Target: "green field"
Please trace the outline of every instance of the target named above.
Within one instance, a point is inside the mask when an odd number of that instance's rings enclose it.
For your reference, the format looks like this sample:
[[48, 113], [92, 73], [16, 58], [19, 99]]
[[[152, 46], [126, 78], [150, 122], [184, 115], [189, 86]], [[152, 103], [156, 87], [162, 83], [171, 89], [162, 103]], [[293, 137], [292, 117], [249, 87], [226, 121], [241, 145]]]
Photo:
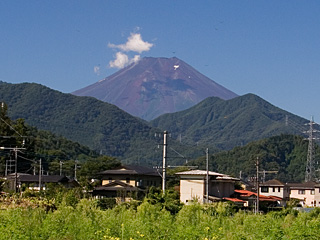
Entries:
[[177, 213], [173, 214], [165, 209], [162, 204], [152, 204], [146, 201], [139, 205], [122, 204], [110, 209], [103, 210], [97, 207], [97, 201], [92, 199], [83, 199], [72, 205], [61, 202], [56, 210], [45, 209], [47, 203], [36, 200], [29, 200], [29, 204], [24, 204], [17, 200], [13, 200], [9, 205], [1, 202], [0, 219], [0, 239], [24, 239], [55, 239], [84, 239], [88, 240], [103, 239], [177, 239], [259, 239], [319, 239], [320, 233], [320, 209], [316, 209], [309, 213], [302, 213], [292, 210], [286, 209], [280, 212], [269, 212], [268, 214], [256, 215], [250, 212], [236, 211], [229, 205], [225, 203], [210, 205], [202, 205], [196, 204], [185, 206]]

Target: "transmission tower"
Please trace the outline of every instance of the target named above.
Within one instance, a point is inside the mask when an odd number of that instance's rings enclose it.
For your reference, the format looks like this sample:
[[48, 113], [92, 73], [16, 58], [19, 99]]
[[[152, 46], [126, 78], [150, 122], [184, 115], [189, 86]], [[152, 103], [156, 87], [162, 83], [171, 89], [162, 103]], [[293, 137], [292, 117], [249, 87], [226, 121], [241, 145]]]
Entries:
[[305, 182], [308, 182], [316, 179], [315, 171], [315, 155], [314, 140], [316, 140], [315, 136], [314, 135], [315, 132], [319, 132], [316, 130], [314, 130], [313, 126], [315, 123], [313, 120], [313, 116], [308, 124], [310, 126], [308, 131], [305, 132], [309, 134], [308, 141], [309, 142], [308, 147], [307, 160], [305, 178]]

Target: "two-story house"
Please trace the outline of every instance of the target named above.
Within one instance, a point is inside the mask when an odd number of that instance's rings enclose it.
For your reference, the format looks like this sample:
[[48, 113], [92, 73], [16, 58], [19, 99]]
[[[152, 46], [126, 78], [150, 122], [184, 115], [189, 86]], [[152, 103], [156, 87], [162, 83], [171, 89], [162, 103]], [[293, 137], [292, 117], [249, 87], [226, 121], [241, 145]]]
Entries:
[[320, 199], [319, 188], [315, 186], [319, 185], [318, 184], [314, 182], [306, 182], [302, 183], [288, 183], [287, 185], [289, 186], [290, 190], [290, 198], [299, 199], [302, 206], [306, 206], [310, 207], [314, 206], [320, 206]]
[[311, 207], [320, 206], [320, 185], [315, 182], [293, 183], [283, 183], [274, 179], [260, 184], [260, 193], [266, 196], [274, 196], [282, 198], [281, 205], [285, 206], [285, 202], [291, 199], [296, 199], [300, 201], [301, 206], [307, 207]]
[[141, 166], [126, 165], [113, 169], [104, 171], [99, 174], [102, 180], [102, 185], [97, 187], [93, 191], [93, 196], [100, 196], [120, 198], [122, 202], [134, 196], [138, 198], [144, 195], [145, 190], [150, 187], [153, 186], [157, 187], [161, 186], [162, 179], [160, 175], [156, 169]]
[[[206, 202], [207, 190], [207, 171], [203, 170], [190, 170], [192, 171], [187, 171], [175, 173], [180, 177], [180, 202], [187, 203], [193, 201]], [[208, 173], [208, 196], [209, 202], [218, 201], [222, 200], [226, 197], [230, 197], [234, 192], [235, 186], [235, 182], [240, 180], [224, 174], [210, 171]]]
[[286, 184], [285, 184], [278, 180], [274, 179], [263, 183], [260, 183], [259, 186], [260, 190], [260, 194], [264, 195], [265, 196], [272, 196], [280, 198], [281, 200], [279, 203], [280, 206], [285, 206], [290, 197], [290, 187]]

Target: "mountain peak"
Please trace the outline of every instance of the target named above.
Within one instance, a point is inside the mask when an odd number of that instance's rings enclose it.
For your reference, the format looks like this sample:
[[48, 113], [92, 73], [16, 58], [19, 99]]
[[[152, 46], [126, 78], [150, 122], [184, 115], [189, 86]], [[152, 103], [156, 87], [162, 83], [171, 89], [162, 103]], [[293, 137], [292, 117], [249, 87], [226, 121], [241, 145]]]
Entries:
[[183, 61], [175, 57], [170, 58], [158, 57], [160, 58], [146, 57], [122, 69], [110, 76], [98, 82], [74, 92], [73, 95], [84, 96], [91, 96], [101, 100], [115, 105], [124, 110], [132, 115], [137, 116], [146, 120], [150, 120], [165, 113], [170, 113], [186, 109], [198, 103], [207, 97], [214, 96], [227, 100], [237, 96], [236, 94], [213, 81], [202, 74]]

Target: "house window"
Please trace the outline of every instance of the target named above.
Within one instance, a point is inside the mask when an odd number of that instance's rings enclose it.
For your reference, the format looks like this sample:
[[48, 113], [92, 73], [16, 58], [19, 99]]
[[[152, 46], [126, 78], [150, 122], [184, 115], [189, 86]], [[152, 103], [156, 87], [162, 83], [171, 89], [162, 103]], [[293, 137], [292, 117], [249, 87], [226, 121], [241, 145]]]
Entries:
[[136, 186], [141, 187], [142, 185], [142, 180], [140, 179], [136, 182]]
[[273, 187], [273, 192], [275, 192], [275, 187]]
[[278, 192], [280, 192], [280, 187], [278, 187]]
[[130, 183], [130, 178], [126, 178], [126, 183], [130, 184], [128, 183]]
[[261, 188], [261, 192], [268, 193], [269, 192], [269, 188], [264, 186], [262, 187]]
[[315, 194], [315, 190], [310, 190], [310, 194], [313, 195]]
[[300, 195], [304, 195], [305, 194], [305, 190], [298, 190], [298, 194]]

